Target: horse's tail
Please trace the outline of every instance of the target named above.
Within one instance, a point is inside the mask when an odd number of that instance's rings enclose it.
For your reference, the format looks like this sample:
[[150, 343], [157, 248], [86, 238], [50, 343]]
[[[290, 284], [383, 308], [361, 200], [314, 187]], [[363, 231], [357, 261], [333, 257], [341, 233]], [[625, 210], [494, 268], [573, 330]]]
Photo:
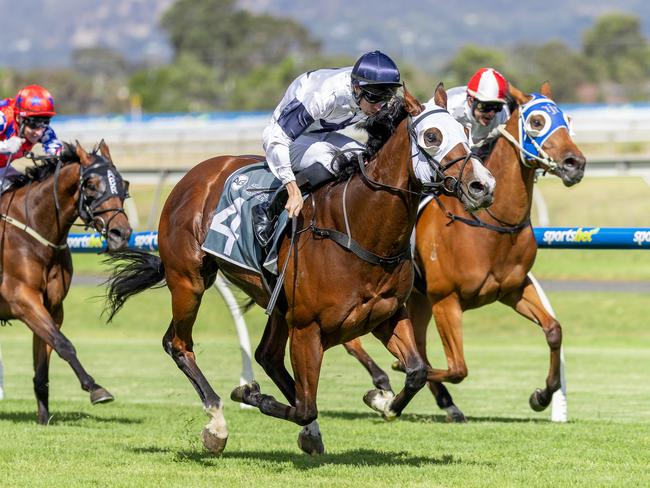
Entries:
[[103, 312], [108, 314], [108, 322], [111, 322], [116, 313], [120, 310], [128, 298], [150, 288], [164, 286], [165, 271], [164, 266], [160, 257], [145, 251], [125, 249], [112, 252], [105, 258], [103, 262], [112, 266], [113, 270], [110, 276], [105, 282], [107, 286], [105, 307]]

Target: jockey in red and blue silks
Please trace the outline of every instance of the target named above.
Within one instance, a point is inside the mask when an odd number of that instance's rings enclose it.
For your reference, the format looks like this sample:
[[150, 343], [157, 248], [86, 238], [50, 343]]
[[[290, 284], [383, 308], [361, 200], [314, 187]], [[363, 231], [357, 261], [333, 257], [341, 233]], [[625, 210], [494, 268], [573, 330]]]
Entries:
[[14, 99], [8, 98], [0, 102], [0, 172], [5, 173], [5, 177], [10, 175], [12, 168], [4, 169], [10, 162], [23, 156], [32, 149], [35, 144], [41, 143], [46, 154], [57, 155], [62, 151], [62, 144], [58, 139], [54, 131], [50, 126], [50, 120], [56, 113], [54, 109], [54, 101], [49, 91], [39, 85], [29, 85], [20, 90]]

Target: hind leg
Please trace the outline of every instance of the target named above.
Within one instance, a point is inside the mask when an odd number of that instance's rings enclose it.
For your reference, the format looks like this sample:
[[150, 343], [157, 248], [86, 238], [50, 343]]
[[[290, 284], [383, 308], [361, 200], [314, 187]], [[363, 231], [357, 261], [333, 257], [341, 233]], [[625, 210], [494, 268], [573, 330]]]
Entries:
[[560, 353], [562, 342], [562, 331], [559, 323], [545, 307], [532, 281], [527, 277], [521, 289], [502, 298], [501, 302], [510, 306], [520, 314], [541, 327], [545, 335], [550, 352], [550, 361], [548, 374], [546, 380], [546, 385], [544, 389], [536, 389], [530, 397], [529, 402], [532, 409], [536, 411], [543, 411], [551, 402], [553, 394], [561, 388], [561, 373], [560, 368], [561, 362]]
[[220, 454], [225, 448], [228, 436], [228, 431], [223, 411], [223, 402], [213, 389], [198, 366], [193, 349], [192, 329], [194, 324], [205, 288], [201, 282], [194, 283], [185, 276], [176, 275], [168, 271], [167, 281], [172, 295], [172, 307], [173, 317], [169, 327], [163, 338], [162, 343], [164, 349], [172, 358], [178, 367], [186, 376], [198, 394], [203, 404], [204, 409], [210, 420], [203, 430], [202, 439], [205, 447], [216, 455]]

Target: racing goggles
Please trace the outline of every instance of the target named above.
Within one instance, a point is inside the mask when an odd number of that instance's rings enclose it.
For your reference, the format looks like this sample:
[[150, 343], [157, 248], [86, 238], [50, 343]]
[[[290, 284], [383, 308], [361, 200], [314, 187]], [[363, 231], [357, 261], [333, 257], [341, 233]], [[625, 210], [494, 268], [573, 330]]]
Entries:
[[484, 113], [494, 112], [498, 113], [504, 108], [504, 104], [500, 102], [491, 102], [475, 101], [475, 107], [479, 112]]
[[362, 97], [366, 99], [370, 104], [385, 103], [389, 102], [395, 95], [397, 91], [397, 87], [384, 87], [362, 86], [361, 91]]
[[24, 119], [24, 125], [32, 129], [38, 129], [45, 128], [49, 127], [50, 123], [50, 117], [46, 117], [32, 116], [33, 117], [28, 117]]

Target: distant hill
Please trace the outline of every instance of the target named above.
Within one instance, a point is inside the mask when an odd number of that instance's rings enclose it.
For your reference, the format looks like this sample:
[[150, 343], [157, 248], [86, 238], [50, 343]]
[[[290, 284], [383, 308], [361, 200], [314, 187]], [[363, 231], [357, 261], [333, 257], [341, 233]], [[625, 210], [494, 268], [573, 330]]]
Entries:
[[[370, 49], [379, 48], [396, 57], [411, 60], [427, 71], [439, 68], [463, 44], [470, 42], [488, 46], [505, 47], [524, 42], [537, 43], [559, 38], [577, 48], [582, 33], [600, 15], [615, 10], [639, 15], [645, 33], [650, 38], [650, 3], [645, 0], [548, 0], [536, 3], [507, 0], [467, 0], [461, 1], [415, 0], [398, 1], [382, 0], [330, 0], [323, 2], [308, 0], [240, 0], [239, 4], [251, 11], [293, 18], [309, 29], [321, 42], [326, 53], [356, 55]], [[40, 65], [53, 66], [67, 64], [71, 50], [78, 47], [106, 46], [120, 52], [132, 62], [168, 60], [171, 53], [167, 40], [157, 24], [162, 13], [174, 0], [22, 0], [0, 0], [0, 10], [4, 21], [1, 35], [0, 65], [23, 68]]]
[[0, 15], [3, 20], [3, 25], [0, 31], [0, 66], [23, 68], [38, 66], [54, 67], [69, 64], [70, 54], [75, 48], [94, 47], [98, 46], [112, 48], [134, 63], [147, 59], [155, 62], [166, 61], [170, 58], [171, 50], [163, 31], [157, 25], [162, 12], [172, 4], [172, 0], [0, 0]]

